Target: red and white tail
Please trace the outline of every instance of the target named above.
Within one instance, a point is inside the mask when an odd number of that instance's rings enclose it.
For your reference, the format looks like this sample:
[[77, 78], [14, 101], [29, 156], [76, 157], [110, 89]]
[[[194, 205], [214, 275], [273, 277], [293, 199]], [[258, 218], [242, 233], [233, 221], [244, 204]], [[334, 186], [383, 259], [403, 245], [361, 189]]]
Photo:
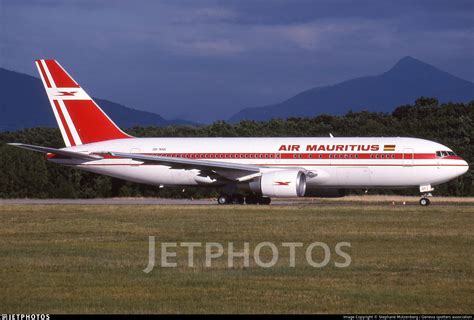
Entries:
[[56, 60], [36, 60], [35, 62], [44, 85], [63, 138], [67, 147], [72, 146], [114, 139], [129, 138], [131, 137], [120, 129], [103, 111], [93, 100], [61, 66]]

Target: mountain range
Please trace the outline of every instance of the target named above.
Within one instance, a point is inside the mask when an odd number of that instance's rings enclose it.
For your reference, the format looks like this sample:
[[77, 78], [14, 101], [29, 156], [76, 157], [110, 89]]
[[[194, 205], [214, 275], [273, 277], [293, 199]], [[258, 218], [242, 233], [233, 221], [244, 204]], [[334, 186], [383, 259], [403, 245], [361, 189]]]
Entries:
[[[324, 114], [341, 115], [351, 111], [361, 111], [390, 112], [400, 105], [412, 103], [421, 96], [434, 97], [441, 102], [468, 102], [474, 99], [474, 83], [462, 79], [412, 57], [405, 57], [399, 61], [389, 70], [379, 75], [356, 78], [333, 85], [313, 88], [302, 92], [280, 103], [260, 107], [248, 108], [242, 110], [230, 118], [229, 122], [237, 122], [243, 120], [268, 120], [273, 118], [308, 117]], [[32, 127], [55, 127], [56, 123], [40, 78], [0, 68], [0, 86], [2, 90], [2, 96], [0, 100], [0, 131], [13, 130]], [[104, 111], [122, 128], [128, 128], [138, 126], [197, 125], [184, 120], [167, 120], [155, 113], [138, 110], [117, 103], [102, 99], [94, 98]]]
[[[0, 131], [12, 131], [25, 128], [34, 127], [56, 127], [57, 125], [42, 83], [40, 79], [32, 76], [0, 68], [0, 88], [2, 88], [2, 95], [0, 101]], [[133, 109], [117, 103], [102, 99], [94, 98], [97, 103], [117, 124], [120, 128], [129, 128], [135, 126], [156, 126], [179, 125], [192, 125], [193, 123], [182, 120], [167, 120], [157, 114], [149, 112]]]
[[398, 106], [413, 103], [419, 96], [435, 97], [441, 102], [468, 102], [474, 99], [474, 83], [457, 77], [412, 57], [407, 56], [398, 61], [391, 69], [379, 75], [362, 77], [342, 82], [334, 85], [317, 87], [302, 92], [280, 103], [264, 106], [244, 109], [232, 116], [228, 121], [235, 122], [243, 120], [268, 120], [273, 118], [308, 117], [324, 114], [341, 115], [351, 111], [363, 111], [390, 112]]

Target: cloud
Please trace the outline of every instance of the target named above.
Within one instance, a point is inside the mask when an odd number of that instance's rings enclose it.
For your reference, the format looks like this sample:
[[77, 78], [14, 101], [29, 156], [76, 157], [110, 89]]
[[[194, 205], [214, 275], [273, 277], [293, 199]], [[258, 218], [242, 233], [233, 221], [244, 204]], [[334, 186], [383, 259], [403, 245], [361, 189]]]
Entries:
[[233, 41], [222, 39], [210, 39], [208, 40], [195, 41], [187, 42], [175, 42], [173, 45], [173, 49], [180, 53], [188, 53], [194, 55], [202, 55], [211, 56], [216, 55], [220, 56], [227, 55], [232, 55], [244, 52], [246, 48], [236, 43], [231, 42]]
[[[400, 0], [396, 1], [302, 0], [199, 0], [166, 1], [47, 0], [31, 1], [0, 1], [0, 66], [34, 74], [33, 59], [40, 57], [52, 57], [60, 59], [92, 94], [173, 117], [180, 114], [188, 114], [198, 120], [224, 118], [241, 108], [277, 102], [310, 87], [329, 84], [357, 76], [383, 72], [404, 55], [412, 55], [467, 79], [474, 80], [474, 40], [473, 1], [422, 1]], [[198, 109], [198, 113], [188, 112]]]

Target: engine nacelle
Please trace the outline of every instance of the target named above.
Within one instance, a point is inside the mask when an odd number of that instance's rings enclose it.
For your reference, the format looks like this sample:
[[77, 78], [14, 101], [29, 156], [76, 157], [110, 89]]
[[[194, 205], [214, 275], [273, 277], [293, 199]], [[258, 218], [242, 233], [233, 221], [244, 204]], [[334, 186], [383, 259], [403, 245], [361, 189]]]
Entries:
[[253, 192], [262, 194], [263, 196], [272, 197], [302, 197], [305, 195], [306, 187], [306, 177], [304, 172], [300, 170], [277, 170], [279, 171], [264, 172], [260, 178], [250, 184], [250, 188]]

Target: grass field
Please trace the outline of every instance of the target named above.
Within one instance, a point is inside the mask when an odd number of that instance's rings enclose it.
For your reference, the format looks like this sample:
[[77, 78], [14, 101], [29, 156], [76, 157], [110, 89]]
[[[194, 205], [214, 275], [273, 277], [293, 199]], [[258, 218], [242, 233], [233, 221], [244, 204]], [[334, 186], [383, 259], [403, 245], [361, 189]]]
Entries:
[[[474, 313], [474, 205], [433, 205], [428, 207], [375, 204], [302, 205], [291, 206], [168, 206], [84, 205], [0, 205], [0, 312], [5, 313], [128, 313], [253, 312], [370, 313]], [[248, 241], [252, 250], [260, 241], [271, 241], [279, 247], [280, 259], [276, 266], [267, 269], [259, 267], [251, 260], [250, 267], [244, 268], [240, 259], [236, 259], [236, 267], [228, 268], [226, 259], [217, 259], [211, 268], [204, 267], [204, 248], [195, 248], [195, 268], [186, 267], [187, 251], [179, 249], [177, 255], [178, 268], [156, 268], [147, 274], [143, 272], [148, 260], [148, 236], [156, 236], [158, 256], [160, 242], [234, 242], [239, 252]], [[350, 254], [352, 262], [348, 268], [335, 268], [334, 262], [342, 259], [334, 254], [326, 268], [313, 268], [306, 263], [304, 249], [297, 249], [296, 268], [288, 267], [289, 252], [278, 245], [282, 242], [302, 242], [306, 245], [321, 240], [329, 245], [333, 254], [336, 242], [347, 241], [352, 248], [343, 250]], [[270, 260], [269, 251], [262, 251], [262, 260]]]

